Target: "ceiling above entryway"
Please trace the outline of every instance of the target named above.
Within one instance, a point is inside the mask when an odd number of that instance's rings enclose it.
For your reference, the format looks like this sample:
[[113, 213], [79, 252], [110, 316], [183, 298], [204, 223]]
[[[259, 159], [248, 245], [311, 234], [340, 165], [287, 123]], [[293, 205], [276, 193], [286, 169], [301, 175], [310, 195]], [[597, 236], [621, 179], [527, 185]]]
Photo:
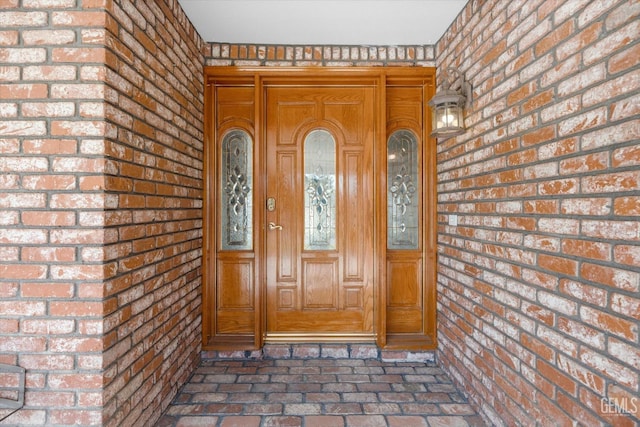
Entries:
[[465, 5], [468, 0], [178, 0], [189, 18], [205, 41], [251, 44], [319, 44], [342, 45], [414, 45], [435, 44]]

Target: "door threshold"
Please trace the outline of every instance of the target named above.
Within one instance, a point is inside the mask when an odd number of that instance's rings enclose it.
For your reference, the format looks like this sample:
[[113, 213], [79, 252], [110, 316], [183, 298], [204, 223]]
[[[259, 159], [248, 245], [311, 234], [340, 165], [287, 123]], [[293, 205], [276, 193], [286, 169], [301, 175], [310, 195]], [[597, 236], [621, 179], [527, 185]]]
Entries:
[[300, 343], [318, 344], [327, 343], [368, 343], [375, 344], [377, 338], [375, 334], [368, 334], [322, 333], [267, 333], [264, 337], [265, 344], [276, 343], [280, 344], [283, 343], [287, 344]]

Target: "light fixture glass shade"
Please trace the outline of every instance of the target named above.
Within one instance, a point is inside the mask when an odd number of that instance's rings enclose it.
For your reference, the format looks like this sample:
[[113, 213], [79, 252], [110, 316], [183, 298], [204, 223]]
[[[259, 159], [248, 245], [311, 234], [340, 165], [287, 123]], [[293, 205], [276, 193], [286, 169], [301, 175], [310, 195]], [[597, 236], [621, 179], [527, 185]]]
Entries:
[[446, 89], [437, 93], [429, 102], [432, 112], [432, 129], [431, 136], [436, 137], [450, 137], [464, 133], [464, 106], [466, 102], [466, 97], [453, 90]]

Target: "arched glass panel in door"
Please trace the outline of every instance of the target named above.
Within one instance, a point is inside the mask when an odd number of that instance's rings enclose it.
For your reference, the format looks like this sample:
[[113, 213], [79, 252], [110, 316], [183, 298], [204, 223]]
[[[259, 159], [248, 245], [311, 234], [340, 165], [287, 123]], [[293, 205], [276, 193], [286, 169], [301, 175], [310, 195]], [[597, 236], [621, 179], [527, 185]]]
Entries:
[[221, 146], [221, 168], [220, 187], [221, 201], [220, 207], [221, 241], [221, 250], [251, 250], [253, 243], [253, 210], [252, 203], [253, 169], [252, 161], [253, 147], [251, 136], [245, 130], [233, 130], [224, 136]]
[[309, 133], [304, 141], [305, 205], [305, 220], [304, 249], [309, 250], [336, 250], [336, 195], [335, 191], [336, 185], [336, 156], [335, 141], [332, 135], [326, 130], [320, 129]]
[[388, 139], [387, 148], [387, 243], [388, 249], [419, 249], [419, 207], [421, 191], [418, 176], [418, 154], [417, 139], [413, 133], [407, 130], [401, 129], [392, 133]]

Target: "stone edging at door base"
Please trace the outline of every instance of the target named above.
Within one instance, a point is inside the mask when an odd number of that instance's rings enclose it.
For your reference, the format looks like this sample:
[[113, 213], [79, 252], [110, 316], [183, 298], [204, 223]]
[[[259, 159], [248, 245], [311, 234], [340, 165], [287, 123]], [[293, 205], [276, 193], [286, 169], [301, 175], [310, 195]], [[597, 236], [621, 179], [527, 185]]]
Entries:
[[372, 344], [267, 344], [262, 349], [245, 351], [241, 350], [221, 350], [201, 351], [202, 360], [215, 359], [315, 359], [319, 358], [338, 359], [373, 359], [388, 362], [417, 362], [422, 363], [435, 362], [435, 352], [427, 351], [383, 350]]

